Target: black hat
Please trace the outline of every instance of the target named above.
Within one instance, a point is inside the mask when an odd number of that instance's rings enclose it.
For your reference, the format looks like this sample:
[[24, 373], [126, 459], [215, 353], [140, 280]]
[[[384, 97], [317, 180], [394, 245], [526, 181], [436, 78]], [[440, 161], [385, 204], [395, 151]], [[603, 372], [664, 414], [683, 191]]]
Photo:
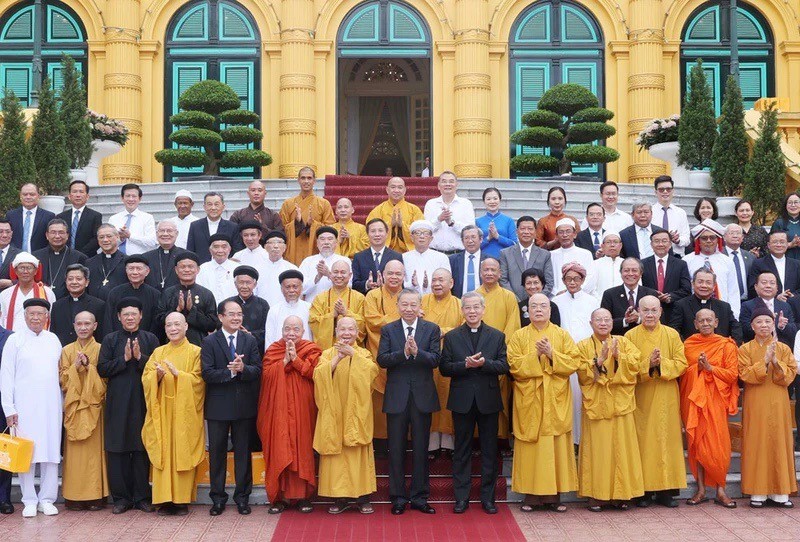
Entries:
[[45, 299], [39, 298], [32, 298], [24, 301], [23, 304], [23, 308], [26, 309], [30, 307], [43, 307], [49, 311], [51, 307], [49, 302]]
[[318, 228], [315, 234], [315, 238], [318, 238], [321, 234], [326, 233], [330, 233], [334, 235], [336, 237], [338, 237], [338, 231], [334, 228], [330, 226], [323, 226], [319, 228]]
[[176, 256], [175, 263], [176, 267], [179, 262], [183, 261], [188, 259], [193, 261], [199, 265], [200, 263], [198, 256], [193, 252], [189, 251], [185, 251]]
[[249, 276], [256, 280], [259, 278], [259, 274], [257, 270], [253, 267], [246, 265], [240, 265], [234, 269], [233, 274], [234, 278], [240, 275], [244, 275]]
[[751, 322], [755, 320], [758, 316], [769, 316], [774, 322], [775, 318], [775, 314], [771, 311], [765, 306], [758, 306], [752, 313], [751, 318]]
[[279, 284], [282, 284], [283, 281], [289, 279], [298, 279], [302, 282], [304, 279], [303, 274], [298, 270], [293, 269], [289, 269], [281, 273], [278, 278], [279, 280]]
[[242, 232], [249, 229], [256, 229], [260, 231], [261, 231], [261, 226], [262, 225], [255, 221], [250, 220], [252, 221], [248, 221], [242, 222], [239, 226], [239, 232]]
[[224, 234], [220, 233], [212, 234], [209, 238], [209, 245], [210, 245], [217, 241], [224, 241], [228, 243], [230, 246], [231, 242], [230, 237]]
[[277, 230], [272, 230], [267, 233], [265, 240], [268, 240], [274, 238], [279, 238], [286, 242], [287, 238], [284, 232]]
[[121, 312], [125, 308], [129, 307], [133, 307], [143, 311], [143, 306], [142, 302], [138, 299], [134, 297], [126, 297], [117, 302], [116, 309], [117, 313]]
[[142, 256], [143, 255], [131, 255], [126, 257], [125, 261], [125, 265], [133, 263], [139, 263], [149, 266], [150, 265], [147, 259]]

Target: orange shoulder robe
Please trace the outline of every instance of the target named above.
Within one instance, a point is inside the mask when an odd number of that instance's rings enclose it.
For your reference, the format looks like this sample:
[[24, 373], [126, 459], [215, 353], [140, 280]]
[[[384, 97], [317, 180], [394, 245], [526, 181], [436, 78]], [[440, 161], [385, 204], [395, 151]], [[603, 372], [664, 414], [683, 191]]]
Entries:
[[[680, 379], [681, 413], [687, 437], [689, 467], [697, 479], [698, 464], [704, 468], [706, 485], [724, 487], [731, 457], [731, 443], [728, 425], [728, 416], [738, 413], [738, 347], [732, 339], [715, 334], [705, 337], [699, 333], [689, 337], [684, 344], [688, 368]], [[704, 352], [712, 368], [711, 372], [700, 369], [697, 358]]]
[[284, 366], [285, 342], [282, 338], [268, 348], [263, 359], [261, 385], [258, 409], [257, 430], [262, 443], [265, 466], [265, 483], [267, 495], [271, 503], [281, 500], [306, 499], [314, 494], [316, 486], [315, 462], [313, 451], [313, 439], [317, 410], [314, 397], [313, 373], [321, 354], [319, 347], [311, 341], [301, 340], [296, 343], [297, 358]]

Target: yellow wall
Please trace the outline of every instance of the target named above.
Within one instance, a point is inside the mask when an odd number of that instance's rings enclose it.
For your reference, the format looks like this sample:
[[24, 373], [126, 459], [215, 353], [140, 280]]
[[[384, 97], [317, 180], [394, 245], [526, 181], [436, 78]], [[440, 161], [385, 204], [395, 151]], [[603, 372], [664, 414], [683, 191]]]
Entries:
[[[433, 40], [431, 72], [433, 162], [436, 169], [453, 169], [465, 176], [509, 177], [509, 63], [508, 36], [518, 15], [533, 2], [526, 0], [408, 0], [427, 21]], [[262, 148], [272, 154], [275, 162], [261, 171], [266, 178], [294, 176], [301, 163], [315, 165], [319, 175], [336, 172], [337, 33], [344, 18], [361, 0], [238, 0], [254, 17], [261, 34]], [[102, 178], [105, 183], [161, 181], [162, 169], [152, 155], [163, 147], [164, 91], [164, 38], [169, 21], [187, 0], [63, 0], [78, 14], [87, 30], [89, 50], [89, 107], [124, 120], [132, 130], [130, 142], [121, 153], [105, 161]], [[605, 105], [617, 114], [611, 122], [618, 131], [607, 143], [620, 151], [620, 161], [607, 165], [608, 178], [624, 182], [644, 182], [665, 171], [665, 165], [636, 150], [633, 141], [637, 132], [652, 118], [680, 111], [679, 45], [681, 32], [691, 12], [705, 2], [701, 0], [578, 0], [597, 20], [605, 37]], [[800, 77], [800, 5], [782, 0], [758, 0], [751, 3], [768, 19], [774, 38], [776, 95], [788, 98], [793, 111], [800, 111], [800, 93], [795, 89]], [[0, 14], [16, 4], [3, 2]], [[488, 80], [489, 89], [480, 88]]]

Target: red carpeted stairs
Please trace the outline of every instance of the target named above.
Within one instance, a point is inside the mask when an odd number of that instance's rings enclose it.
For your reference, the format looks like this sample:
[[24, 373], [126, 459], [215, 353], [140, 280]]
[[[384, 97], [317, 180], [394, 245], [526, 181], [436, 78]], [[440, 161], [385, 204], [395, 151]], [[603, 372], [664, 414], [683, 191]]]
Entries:
[[[349, 198], [353, 204], [355, 211], [353, 219], [363, 224], [370, 211], [388, 198], [386, 188], [389, 178], [382, 176], [361, 176], [327, 175], [325, 179], [325, 191], [324, 196], [334, 208], [338, 199], [344, 197]], [[424, 209], [425, 201], [440, 196], [437, 187], [438, 178], [434, 177], [430, 178], [410, 177], [404, 179], [407, 187], [406, 200]]]

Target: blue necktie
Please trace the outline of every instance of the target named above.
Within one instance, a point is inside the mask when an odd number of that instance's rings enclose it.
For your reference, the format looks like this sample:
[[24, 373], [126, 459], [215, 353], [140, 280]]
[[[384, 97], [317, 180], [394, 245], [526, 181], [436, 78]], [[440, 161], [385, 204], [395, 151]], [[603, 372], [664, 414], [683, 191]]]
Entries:
[[746, 293], [746, 289], [744, 285], [743, 276], [741, 268], [738, 257], [738, 251], [732, 251], [733, 260], [737, 277], [737, 280], [740, 292], [740, 297], [744, 297]]
[[24, 252], [31, 252], [30, 247], [31, 221], [32, 211], [27, 209], [26, 216], [24, 221], [23, 230], [23, 244], [22, 248]]
[[[120, 252], [124, 254], [127, 254], [126, 249], [127, 238], [120, 244], [119, 248]], [[133, 215], [132, 214], [128, 214], [126, 220], [125, 227], [128, 231], [129, 230]]]
[[231, 357], [233, 360], [236, 356], [236, 348], [234, 342], [234, 335], [229, 335], [229, 346]]
[[76, 210], [73, 215], [73, 219], [70, 234], [70, 246], [73, 250], [75, 247], [75, 242], [80, 216], [81, 210]]
[[598, 251], [600, 247], [599, 232], [594, 232], [594, 246], [595, 252], [597, 249]]
[[475, 290], [475, 279], [474, 258], [475, 258], [474, 254], [470, 254], [468, 263], [467, 272], [467, 292], [471, 292]]

